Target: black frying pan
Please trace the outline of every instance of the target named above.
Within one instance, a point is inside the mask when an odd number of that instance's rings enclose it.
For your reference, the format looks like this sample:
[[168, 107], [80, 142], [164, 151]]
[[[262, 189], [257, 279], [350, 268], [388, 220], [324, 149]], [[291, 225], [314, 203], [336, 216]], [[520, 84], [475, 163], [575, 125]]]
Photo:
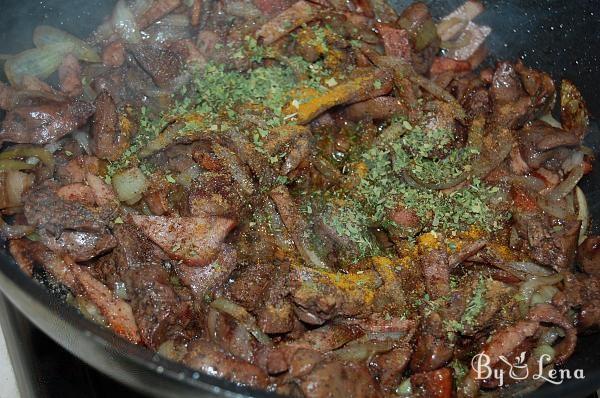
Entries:
[[[226, 381], [202, 374], [160, 357], [147, 349], [130, 344], [114, 335], [109, 331], [80, 316], [75, 309], [63, 303], [20, 271], [4, 248], [0, 246], [0, 290], [32, 322], [61, 345], [87, 363], [123, 383], [154, 396], [200, 397], [205, 396], [240, 397], [247, 396], [266, 397], [270, 394], [240, 387]], [[597, 116], [600, 112], [600, 1], [596, 0], [498, 0], [486, 2], [487, 11], [477, 20], [494, 28], [488, 44], [494, 57], [505, 59], [523, 58], [526, 64], [550, 72], [555, 79], [568, 78], [578, 86], [587, 100], [592, 114]], [[0, 0], [0, 53], [14, 53], [32, 47], [32, 32], [35, 26], [42, 24], [54, 25], [82, 37], [87, 36], [112, 9], [115, 0]], [[585, 380], [567, 380], [557, 386], [547, 384], [530, 395], [538, 397], [584, 397], [600, 387], [600, 334], [580, 337], [576, 351], [565, 367], [572, 369], [584, 369]], [[591, 213], [596, 219], [600, 219], [600, 163], [596, 162], [596, 171], [584, 180], [582, 186], [587, 195]], [[430, 4], [435, 15], [439, 17], [460, 5], [464, 0], [430, 0]], [[588, 144], [600, 153], [600, 133], [597, 122], [593, 122], [593, 130], [588, 137]], [[405, 0], [391, 1], [399, 10], [410, 2]]]

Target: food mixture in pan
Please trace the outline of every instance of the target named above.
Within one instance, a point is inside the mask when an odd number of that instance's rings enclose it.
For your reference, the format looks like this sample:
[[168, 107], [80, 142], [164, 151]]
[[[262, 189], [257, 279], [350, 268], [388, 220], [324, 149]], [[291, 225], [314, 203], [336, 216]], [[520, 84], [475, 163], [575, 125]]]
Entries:
[[[549, 75], [517, 61], [491, 61], [483, 43], [492, 30], [473, 21], [484, 9], [471, 0], [443, 19], [433, 19], [426, 4], [415, 3], [398, 12], [381, 0], [240, 0], [119, 0], [113, 11], [88, 39], [80, 39], [53, 26], [38, 26], [34, 32], [34, 48], [3, 58], [7, 82], [0, 85], [0, 106], [5, 112], [0, 133], [0, 183], [1, 233], [22, 271], [125, 339], [203, 372], [241, 384], [294, 397], [472, 397], [498, 388], [532, 390], [544, 380], [531, 378], [541, 365], [545, 373], [565, 363], [576, 346], [578, 336], [600, 326], [600, 237], [587, 235], [589, 218], [585, 195], [576, 184], [591, 171], [594, 153], [582, 143], [588, 131], [588, 112], [578, 89], [569, 81], [554, 82]], [[515, 387], [517, 378], [480, 377], [470, 364], [477, 354], [486, 354], [489, 368], [508, 371], [510, 362], [531, 376]]]

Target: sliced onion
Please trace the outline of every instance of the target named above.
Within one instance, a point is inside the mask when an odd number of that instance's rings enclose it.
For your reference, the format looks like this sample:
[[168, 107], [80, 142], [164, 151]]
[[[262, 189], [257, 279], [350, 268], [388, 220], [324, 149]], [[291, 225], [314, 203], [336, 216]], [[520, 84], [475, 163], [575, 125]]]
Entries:
[[554, 361], [556, 354], [555, 350], [551, 345], [545, 344], [541, 344], [533, 350], [533, 356], [538, 360], [536, 361], [539, 365], [539, 359], [543, 359], [542, 365], [547, 365]]
[[552, 114], [549, 113], [539, 118], [539, 120], [543, 121], [552, 126], [557, 128], [562, 129], [562, 125], [559, 121], [554, 118]]
[[14, 170], [8, 170], [4, 171], [0, 171], [0, 209], [22, 206], [22, 201], [21, 197], [23, 192], [33, 185], [34, 179], [33, 175]]
[[185, 187], [189, 188], [194, 180], [201, 174], [201, 169], [199, 165], [195, 164], [176, 176], [176, 182]]
[[133, 13], [124, 0], [119, 0], [116, 4], [113, 13], [112, 20], [115, 32], [119, 34], [124, 41], [130, 44], [136, 44], [141, 42], [142, 38]]
[[395, 391], [396, 394], [402, 396], [412, 396], [413, 391], [412, 389], [411, 378], [406, 378]]
[[596, 156], [595, 151], [591, 148], [587, 146], [583, 145], [582, 144], [579, 148], [579, 152], [580, 151], [586, 156], [593, 158]]
[[120, 281], [116, 281], [114, 285], [113, 291], [116, 297], [124, 300], [128, 300], [129, 296], [127, 291], [127, 287], [125, 283]]
[[538, 277], [545, 276], [549, 276], [555, 273], [550, 269], [534, 263], [532, 262], [509, 262], [505, 264], [505, 266], [515, 271], [521, 272], [529, 275]]
[[543, 286], [538, 289], [538, 291], [533, 294], [531, 300], [531, 306], [534, 306], [538, 304], [544, 304], [542, 303], [550, 304], [554, 296], [558, 291], [557, 287], [551, 286]]
[[570, 172], [568, 176], [549, 193], [545, 197], [550, 201], [556, 201], [563, 198], [567, 195], [574, 190], [578, 183], [584, 175], [584, 171], [583, 166], [580, 164]]
[[217, 324], [218, 320], [221, 315], [221, 313], [214, 308], [210, 308], [208, 312], [206, 323], [207, 327], [207, 336], [212, 340], [217, 341], [219, 336], [217, 332]]
[[575, 211], [575, 206], [574, 191], [571, 191], [566, 195], [564, 199], [565, 205], [570, 214], [575, 214], [576, 210]]
[[184, 345], [176, 344], [174, 340], [167, 340], [159, 346], [157, 352], [161, 355], [171, 360], [176, 361], [182, 361], [187, 351]]
[[44, 146], [44, 149], [48, 151], [51, 155], [52, 154], [61, 149], [64, 143], [64, 139], [62, 139], [55, 142], [50, 143]]
[[574, 151], [571, 156], [570, 156], [562, 163], [561, 167], [565, 173], [569, 173], [572, 170], [577, 166], [583, 164], [584, 160], [584, 156], [583, 152], [579, 151]]
[[36, 157], [28, 157], [25, 161], [25, 163], [32, 165], [34, 165], [34, 166], [40, 163], [40, 160]]
[[380, 340], [378, 341], [392, 340], [397, 341], [403, 338], [406, 338], [407, 335], [413, 333], [412, 329], [407, 331], [403, 331], [383, 332], [368, 332], [365, 336], [370, 340]]
[[173, 360], [175, 360], [175, 350], [174, 341], [172, 340], [167, 340], [158, 347], [157, 352], [159, 354], [166, 358]]
[[191, 37], [190, 24], [189, 17], [184, 14], [169, 14], [147, 28], [141, 33], [146, 41], [152, 41], [156, 43], [163, 43], [169, 41], [175, 41], [185, 39]]
[[313, 158], [313, 165], [330, 183], [334, 183], [338, 181], [342, 178], [342, 175], [338, 169], [334, 166], [326, 159], [322, 156], [318, 155]]
[[80, 144], [81, 148], [83, 148], [86, 153], [86, 154], [91, 155], [92, 153], [91, 151], [89, 137], [87, 132], [83, 131], [77, 131], [72, 134], [74, 139]]
[[566, 219], [572, 216], [572, 213], [569, 212], [564, 201], [550, 201], [545, 197], [541, 195], [537, 195], [536, 204], [544, 211], [549, 214], [553, 217], [561, 219]]
[[75, 296], [73, 305], [78, 309], [84, 317], [95, 322], [108, 327], [108, 323], [106, 319], [102, 314], [98, 306], [91, 301], [87, 299], [80, 295]]
[[423, 188], [431, 190], [444, 190], [452, 188], [457, 186], [467, 180], [469, 176], [466, 172], [456, 177], [451, 178], [443, 182], [435, 183], [430, 183], [422, 180], [409, 170], [404, 171], [409, 176], [408, 181], [412, 183], [416, 184], [417, 187]]
[[339, 360], [356, 362], [367, 360], [378, 354], [387, 352], [393, 349], [395, 344], [394, 341], [388, 340], [375, 340], [361, 343], [350, 344], [333, 352], [333, 353]]
[[252, 2], [244, 1], [229, 1], [225, 3], [225, 11], [228, 15], [232, 15], [236, 17], [240, 17], [255, 21], [261, 18], [263, 15], [260, 10], [257, 9]]
[[7, 239], [17, 239], [22, 238], [34, 232], [35, 231], [35, 227], [28, 225], [8, 225], [0, 216], [0, 237]]
[[455, 108], [456, 118], [461, 120], [465, 118], [466, 114], [463, 108], [454, 96], [431, 80], [416, 73], [413, 73], [408, 76], [411, 81], [425, 90], [431, 94], [435, 97], [450, 104]]
[[189, 18], [187, 14], [169, 14], [164, 17], [155, 23], [159, 26], [165, 26], [182, 27], [186, 27], [190, 26], [190, 22]]
[[495, 170], [506, 158], [510, 153], [513, 144], [511, 140], [507, 140], [507, 141], [499, 147], [496, 151], [492, 151], [491, 158], [487, 158], [483, 157], [476, 161], [472, 168], [474, 171], [472, 176], [479, 178], [483, 178], [488, 175], [491, 171]]
[[73, 43], [63, 42], [48, 45], [41, 48], [36, 48], [24, 51], [12, 57], [6, 61], [4, 67], [5, 73], [9, 81], [13, 86], [20, 85], [24, 76], [29, 75], [42, 79], [47, 78], [58, 69], [65, 55], [73, 50]]
[[7, 189], [7, 193], [9, 201], [13, 206], [20, 206], [22, 203], [22, 194], [33, 185], [34, 179], [33, 175], [17, 171], [8, 171], [6, 181]]
[[135, 17], [138, 17], [142, 15], [152, 6], [154, 1], [152, 0], [136, 0], [131, 4], [130, 8]]
[[68, 43], [72, 45], [73, 47], [72, 53], [79, 59], [83, 61], [96, 63], [101, 61], [100, 57], [93, 47], [86, 43], [82, 40], [71, 34], [51, 26], [41, 25], [36, 27], [33, 34], [33, 41], [36, 47], [41, 48], [51, 44]]
[[563, 279], [563, 275], [559, 274], [549, 276], [541, 277], [535, 277], [528, 280], [522, 283], [519, 289], [519, 294], [523, 300], [519, 302], [520, 312], [521, 310], [522, 315], [526, 315], [528, 312], [530, 307], [531, 301], [533, 295], [537, 289], [543, 286], [552, 285], [559, 283]]
[[97, 95], [93, 89], [92, 90], [91, 83], [88, 81], [82, 81], [83, 95], [83, 99], [88, 102], [93, 102], [95, 99]]
[[527, 191], [539, 193], [546, 188], [546, 186], [543, 180], [534, 176], [530, 175], [525, 175], [523, 176], [514, 176], [510, 177], [510, 181], [514, 184], [517, 184], [522, 187], [526, 189]]
[[274, 204], [272, 200], [268, 200], [263, 209], [266, 216], [266, 221], [278, 247], [285, 252], [290, 252], [294, 250], [294, 245], [293, 241], [285, 234], [280, 232], [285, 231], [285, 226], [278, 211]]
[[[15, 145], [0, 153], [0, 161], [3, 161], [16, 158], [25, 158], [36, 157], [45, 164], [48, 169], [53, 170], [55, 163], [54, 159], [51, 153], [45, 149], [46, 148], [30, 145]], [[30, 165], [32, 163], [26, 163]]]
[[512, 247], [516, 247], [520, 239], [518, 232], [514, 225], [511, 228], [509, 238], [509, 246]]
[[553, 345], [559, 338], [564, 337], [564, 332], [561, 328], [555, 327], [550, 327], [542, 334], [538, 340], [538, 343], [543, 344]]
[[452, 12], [444, 17], [437, 25], [437, 30], [438, 34], [442, 40], [449, 40], [456, 39], [465, 28], [469, 22], [482, 13], [484, 9], [482, 4], [477, 1], [467, 1]]
[[442, 40], [442, 48], [444, 42], [447, 42], [457, 38], [464, 30], [468, 24], [468, 20], [457, 16], [453, 17], [447, 17], [440, 21], [437, 26], [437, 30], [438, 34]]
[[22, 161], [10, 159], [5, 159], [7, 160], [0, 160], [0, 171], [12, 170], [14, 171], [31, 169], [35, 167], [35, 165]]
[[120, 201], [124, 202], [130, 205], [137, 203], [142, 197], [143, 194], [150, 185], [142, 171], [138, 167], [119, 172], [112, 177], [112, 184]]
[[[441, 41], [440, 47], [444, 49], [457, 49], [465, 47], [469, 45], [473, 39], [474, 33], [471, 31], [464, 31], [459, 37], [458, 39], [451, 41]], [[465, 28], [467, 25], [465, 23]]]
[[578, 187], [576, 187], [575, 190], [578, 207], [578, 215], [577, 219], [581, 221], [581, 225], [578, 244], [581, 244], [587, 237], [587, 233], [590, 221], [589, 209], [586, 197], [582, 190]]
[[261, 343], [266, 345], [271, 343], [270, 337], [260, 330], [256, 323], [256, 321], [252, 315], [247, 312], [245, 308], [236, 304], [231, 301], [224, 298], [217, 298], [211, 303], [211, 307], [234, 318], [241, 324]]

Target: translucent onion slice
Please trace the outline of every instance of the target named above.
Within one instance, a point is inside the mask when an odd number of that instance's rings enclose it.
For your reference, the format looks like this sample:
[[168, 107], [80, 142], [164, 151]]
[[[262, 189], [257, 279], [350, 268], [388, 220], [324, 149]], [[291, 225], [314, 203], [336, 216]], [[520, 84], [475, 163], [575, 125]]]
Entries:
[[563, 280], [563, 275], [559, 274], [547, 276], [541, 277], [534, 277], [522, 283], [519, 289], [519, 294], [521, 298], [519, 302], [519, 307], [522, 315], [526, 315], [528, 313], [531, 302], [532, 297], [536, 290], [543, 286], [550, 286], [558, 283]]
[[555, 273], [551, 269], [547, 268], [532, 262], [509, 262], [505, 264], [509, 268], [515, 271], [538, 277], [543, 276], [549, 276]]
[[79, 59], [83, 61], [96, 63], [101, 61], [100, 57], [93, 47], [71, 34], [51, 26], [41, 25], [36, 27], [33, 34], [33, 41], [36, 47], [41, 48], [50, 44], [65, 43], [69, 43], [73, 45], [72, 53]]
[[201, 168], [197, 165], [193, 165], [185, 170], [183, 172], [176, 176], [176, 181], [181, 185], [187, 188], [189, 188], [197, 177], [199, 177], [202, 172]]
[[71, 42], [61, 42], [55, 43], [39, 48], [30, 49], [15, 55], [6, 61], [4, 67], [5, 73], [10, 83], [14, 86], [21, 84], [24, 76], [30, 75], [44, 80], [57, 70], [66, 54], [73, 51], [75, 45]]
[[568, 176], [558, 185], [546, 196], [549, 201], [555, 201], [559, 200], [563, 198], [573, 191], [584, 174], [584, 170], [581, 164], [572, 169]]
[[88, 155], [91, 155], [92, 153], [90, 146], [90, 140], [87, 132], [79, 130], [72, 133], [73, 138], [75, 139]]
[[390, 340], [385, 340], [383, 341], [377, 340], [365, 342], [346, 345], [346, 346], [333, 352], [333, 353], [339, 360], [346, 361], [364, 361], [369, 359], [378, 354], [387, 352], [393, 349], [395, 345], [394, 341]]
[[0, 172], [0, 208], [8, 208], [17, 207], [22, 205], [22, 193], [31, 187], [34, 182], [34, 175], [15, 170], [5, 170]]
[[16, 170], [14, 171], [22, 170], [26, 170], [31, 169], [35, 167], [35, 165], [29, 164], [23, 161], [20, 161], [11, 159], [7, 159], [5, 160], [0, 160], [0, 171], [11, 170]]
[[578, 215], [577, 219], [581, 221], [581, 225], [578, 244], [581, 244], [587, 237], [587, 233], [589, 226], [590, 220], [589, 209], [586, 197], [583, 191], [578, 187], [576, 187], [575, 190], [578, 207]]
[[256, 321], [252, 315], [247, 312], [245, 308], [236, 304], [231, 301], [224, 298], [217, 298], [211, 303], [211, 307], [218, 311], [229, 315], [239, 322], [261, 343], [267, 345], [271, 344], [271, 338], [267, 335], [257, 326]]
[[143, 194], [149, 186], [148, 180], [139, 168], [135, 167], [130, 169], [119, 172], [112, 177], [112, 184], [120, 201], [124, 202], [130, 205], [137, 203], [142, 197]]
[[131, 3], [130, 8], [135, 17], [138, 17], [144, 14], [153, 4], [153, 0], [136, 0]]
[[136, 22], [134, 14], [123, 0], [119, 0], [116, 4], [114, 9], [112, 18], [114, 29], [122, 38], [126, 42], [130, 44], [136, 44], [142, 41], [142, 37]]

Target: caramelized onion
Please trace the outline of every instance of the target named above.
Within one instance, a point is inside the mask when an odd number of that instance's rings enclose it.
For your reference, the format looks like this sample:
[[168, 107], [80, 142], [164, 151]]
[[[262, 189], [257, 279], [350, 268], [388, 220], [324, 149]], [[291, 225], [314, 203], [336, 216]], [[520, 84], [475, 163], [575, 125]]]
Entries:
[[118, 0], [113, 11], [112, 21], [115, 32], [119, 34], [124, 41], [131, 44], [136, 44], [141, 42], [142, 38], [133, 13], [124, 0]]
[[519, 307], [522, 314], [525, 315], [529, 312], [529, 309], [531, 302], [532, 297], [536, 290], [543, 286], [548, 286], [553, 285], [558, 283], [563, 280], [563, 275], [559, 274], [554, 275], [541, 277], [534, 277], [522, 283], [519, 289], [519, 295], [521, 296], [521, 300], [519, 303]]
[[256, 323], [256, 320], [242, 307], [225, 298], [217, 298], [211, 303], [211, 307], [234, 318], [239, 322], [262, 344], [270, 344], [271, 340], [268, 335], [262, 332]]
[[8, 225], [0, 216], [0, 237], [7, 239], [17, 239], [22, 238], [35, 231], [35, 227], [28, 225]]
[[22, 205], [22, 201], [21, 199], [22, 193], [32, 185], [34, 181], [33, 175], [15, 170], [7, 170], [3, 171], [0, 171], [0, 209], [17, 207]]
[[572, 169], [568, 176], [559, 184], [546, 196], [549, 201], [556, 201], [563, 198], [573, 191], [584, 174], [584, 170], [581, 164]]
[[538, 277], [547, 276], [554, 274], [552, 270], [532, 262], [509, 262], [505, 264], [505, 266], [515, 271]]
[[74, 47], [73, 43], [65, 42], [60, 42], [47, 45], [43, 47], [26, 50], [18, 54], [13, 56], [6, 61], [4, 67], [5, 73], [10, 83], [14, 86], [20, 85], [24, 77], [28, 75], [43, 79], [48, 77], [57, 70], [66, 54], [73, 51]]
[[33, 33], [33, 41], [36, 47], [41, 48], [49, 45], [65, 43], [72, 46], [72, 54], [82, 61], [97, 63], [101, 61], [100, 57], [96, 51], [89, 45], [80, 39], [66, 32], [51, 26], [41, 25], [36, 27]]

